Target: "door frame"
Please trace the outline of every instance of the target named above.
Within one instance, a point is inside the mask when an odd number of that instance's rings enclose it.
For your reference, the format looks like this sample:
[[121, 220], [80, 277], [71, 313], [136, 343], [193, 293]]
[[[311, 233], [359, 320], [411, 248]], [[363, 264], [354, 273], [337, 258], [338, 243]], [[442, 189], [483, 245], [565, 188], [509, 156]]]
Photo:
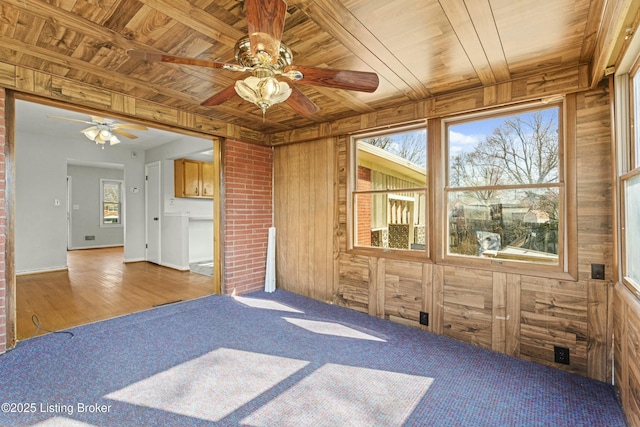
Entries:
[[153, 166], [157, 166], [157, 174], [156, 178], [158, 187], [157, 190], [158, 197], [157, 204], [158, 223], [157, 244], [158, 258], [156, 263], [161, 264], [162, 260], [162, 238], [161, 234], [162, 220], [162, 205], [161, 207], [162, 199], [161, 195], [162, 189], [162, 165], [161, 160], [145, 164], [145, 261], [155, 262], [149, 260], [149, 225], [150, 227], [149, 218], [150, 204], [149, 195], [149, 169]]
[[72, 247], [72, 201], [71, 197], [72, 193], [72, 176], [67, 175], [67, 197], [66, 204], [67, 226], [67, 250], [70, 250]]
[[[15, 198], [16, 188], [15, 180], [16, 110], [16, 99], [76, 111], [81, 111], [91, 114], [106, 114], [117, 117], [122, 114], [110, 109], [99, 109], [82, 106], [9, 89], [6, 89], [4, 113], [5, 125], [5, 224], [5, 274], [6, 350], [15, 347], [17, 334], [16, 329], [17, 315], [16, 311], [15, 238]], [[224, 202], [224, 138], [214, 136], [171, 126], [163, 123], [140, 119], [135, 119], [148, 124], [152, 127], [199, 137], [211, 140], [214, 153], [214, 171], [215, 175], [214, 188], [214, 263], [213, 294], [220, 295], [224, 290]]]

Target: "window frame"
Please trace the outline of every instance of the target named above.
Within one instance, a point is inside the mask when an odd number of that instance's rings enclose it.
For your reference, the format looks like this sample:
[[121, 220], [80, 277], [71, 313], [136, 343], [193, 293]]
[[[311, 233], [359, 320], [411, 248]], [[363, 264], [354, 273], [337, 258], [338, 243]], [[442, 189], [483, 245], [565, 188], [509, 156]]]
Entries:
[[[346, 213], [347, 253], [357, 255], [437, 264], [445, 266], [468, 267], [493, 271], [571, 281], [578, 281], [577, 192], [576, 128], [577, 117], [576, 94], [568, 94], [548, 100], [536, 100], [464, 113], [432, 118], [410, 126], [401, 126], [347, 136], [347, 154]], [[558, 123], [561, 140], [559, 149], [560, 199], [558, 232], [561, 236], [558, 251], [558, 264], [550, 265], [542, 263], [452, 255], [445, 255], [448, 248], [447, 215], [445, 196], [446, 175], [449, 161], [445, 122], [449, 122], [507, 115], [514, 112], [543, 109], [554, 105], [559, 107]], [[426, 228], [425, 252], [413, 250], [398, 250], [354, 245], [355, 222], [354, 213], [354, 189], [357, 184], [357, 173], [356, 140], [371, 137], [400, 132], [423, 127], [427, 130], [426, 154], [427, 184], [425, 198]]]
[[621, 197], [621, 205], [620, 214], [622, 226], [621, 230], [622, 256], [620, 257], [622, 272], [621, 278], [624, 285], [638, 297], [640, 298], [640, 281], [636, 280], [628, 274], [627, 261], [627, 241], [629, 240], [626, 232], [628, 228], [627, 225], [626, 205], [628, 196], [626, 190], [626, 184], [635, 178], [640, 177], [640, 167], [636, 167], [631, 171], [625, 174], [620, 177]]
[[[568, 111], [575, 110], [575, 95], [568, 95], [561, 100], [547, 103], [539, 101], [447, 117], [441, 120], [441, 156], [440, 162], [442, 182], [438, 187], [441, 192], [438, 196], [441, 216], [438, 228], [440, 234], [438, 238], [440, 249], [437, 254], [436, 262], [445, 264], [469, 266], [500, 271], [507, 271], [568, 280], [577, 280], [577, 219], [575, 209], [575, 156], [575, 122], [567, 120]], [[448, 197], [449, 193], [476, 188], [489, 188], [499, 190], [510, 190], [517, 187], [524, 188], [529, 186], [508, 185], [473, 187], [449, 187], [449, 151], [448, 130], [450, 126], [468, 122], [542, 110], [552, 107], [558, 107], [559, 146], [558, 151], [558, 183], [531, 187], [557, 188], [559, 193], [558, 224], [558, 263], [553, 265], [537, 262], [489, 258], [449, 253], [448, 212]]]
[[[124, 218], [123, 217], [123, 212], [124, 200], [123, 202], [124, 193], [123, 189], [124, 185], [124, 181], [115, 179], [101, 178], [100, 181], [100, 205], [99, 209], [100, 215], [100, 227], [104, 228], [123, 227]], [[105, 185], [116, 183], [118, 186], [119, 197], [118, 208], [118, 222], [105, 222], [105, 215], [104, 217], [105, 205], [107, 203], [112, 204], [112, 202], [105, 202], [104, 198], [105, 196]]]
[[[628, 238], [627, 231], [630, 227], [626, 226], [628, 219], [626, 213], [628, 195], [626, 189], [629, 182], [640, 175], [640, 124], [636, 122], [640, 117], [640, 54], [635, 60], [628, 74], [629, 79], [627, 85], [628, 95], [627, 114], [626, 118], [629, 129], [628, 138], [623, 138], [617, 143], [627, 145], [621, 148], [622, 157], [618, 159], [620, 172], [619, 177], [619, 192], [620, 198], [619, 207], [620, 229], [619, 233], [620, 241], [620, 282], [640, 300], [640, 280], [635, 280], [628, 273], [627, 257], [628, 249], [628, 242], [634, 240]], [[625, 117], [625, 112], [621, 112], [621, 118]]]
[[[429, 132], [426, 121], [416, 124], [385, 129], [350, 135], [347, 141], [347, 162], [348, 166], [347, 177], [347, 252], [360, 255], [418, 261], [423, 262], [430, 260], [432, 227], [431, 223], [432, 213], [430, 200], [431, 196], [431, 184], [432, 174], [429, 169], [430, 167]], [[356, 244], [357, 222], [357, 211], [355, 213], [356, 199], [359, 195], [378, 194], [405, 193], [403, 192], [424, 192], [424, 202], [421, 208], [424, 212], [425, 230], [425, 241], [424, 248], [416, 249], [403, 249], [368, 246], [360, 246]], [[365, 139], [389, 135], [393, 135], [410, 132], [423, 129], [426, 133], [425, 144], [425, 150], [426, 178], [425, 187], [411, 187], [399, 189], [371, 190], [358, 190], [358, 141]]]

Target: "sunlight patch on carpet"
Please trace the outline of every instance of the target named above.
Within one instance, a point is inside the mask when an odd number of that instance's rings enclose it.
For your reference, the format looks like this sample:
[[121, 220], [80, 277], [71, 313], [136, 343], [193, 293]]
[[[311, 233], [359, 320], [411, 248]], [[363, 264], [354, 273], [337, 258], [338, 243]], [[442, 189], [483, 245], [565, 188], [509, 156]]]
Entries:
[[295, 313], [299, 313], [303, 314], [304, 312], [275, 301], [254, 298], [250, 298], [238, 296], [233, 296], [234, 300], [250, 307], [255, 308], [265, 309], [279, 311], [283, 311]]
[[169, 369], [107, 395], [105, 397], [131, 404], [143, 406], [210, 421], [218, 421], [257, 397], [308, 364], [304, 361], [244, 351], [222, 348]]
[[296, 318], [288, 318], [284, 317], [283, 319], [290, 323], [312, 332], [325, 335], [330, 335], [350, 338], [361, 339], [383, 342], [387, 341], [368, 334], [367, 334], [335, 322], [314, 321]]
[[340, 426], [361, 427], [381, 426], [390, 427], [403, 425], [429, 388], [433, 382], [434, 378], [342, 365], [326, 364], [291, 388], [241, 421], [245, 424], [258, 427]]

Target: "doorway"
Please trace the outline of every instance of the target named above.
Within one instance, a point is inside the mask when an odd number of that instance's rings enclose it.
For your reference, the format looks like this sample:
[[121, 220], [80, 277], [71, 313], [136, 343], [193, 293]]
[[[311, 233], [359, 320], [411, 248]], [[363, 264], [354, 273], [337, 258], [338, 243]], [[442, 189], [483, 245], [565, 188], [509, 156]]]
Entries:
[[[15, 184], [16, 206], [13, 213], [16, 223], [13, 238], [15, 245], [13, 264], [22, 284], [31, 275], [62, 274], [70, 280], [80, 265], [67, 260], [67, 250], [73, 243], [69, 233], [70, 220], [68, 212], [73, 212], [76, 204], [67, 195], [78, 183], [78, 179], [67, 180], [67, 172], [63, 166], [68, 160], [122, 164], [125, 174], [123, 189], [127, 206], [123, 206], [124, 246], [119, 248], [120, 265], [124, 268], [137, 267], [151, 264], [145, 262], [147, 257], [145, 220], [146, 208], [145, 158], [165, 156], [165, 147], [169, 146], [202, 144], [210, 149], [213, 144], [210, 138], [187, 135], [151, 128], [147, 131], [136, 131], [139, 137], [134, 141], [122, 139], [120, 144], [100, 146], [87, 139], [78, 129], [85, 125], [62, 120], [52, 120], [48, 116], [60, 116], [79, 120], [99, 113], [88, 111], [79, 112], [33, 102], [31, 97], [15, 101], [15, 139], [14, 143], [16, 171]], [[217, 293], [214, 280], [205, 276], [209, 294]], [[17, 297], [16, 316], [21, 316], [24, 309]], [[111, 268], [94, 260], [94, 264], [105, 268], [103, 275], [108, 274]], [[141, 269], [138, 274], [157, 275], [155, 271]], [[94, 299], [100, 301], [100, 288], [96, 285]], [[100, 256], [100, 250], [84, 249], [76, 252], [93, 251], [94, 256]], [[11, 283], [9, 291], [16, 294], [15, 278]], [[184, 275], [192, 273], [155, 266]], [[182, 298], [167, 294], [171, 300], [190, 298], [187, 294]], [[36, 216], [22, 213], [24, 207]], [[47, 125], [34, 127], [32, 123], [42, 123]], [[73, 287], [72, 281], [61, 288]], [[81, 233], [82, 239], [86, 234], [93, 237], [93, 233]], [[96, 200], [88, 203], [99, 203], [99, 193]], [[113, 316], [122, 314], [114, 309]], [[53, 311], [48, 315], [57, 316]], [[154, 304], [149, 304], [144, 308], [149, 308]]]

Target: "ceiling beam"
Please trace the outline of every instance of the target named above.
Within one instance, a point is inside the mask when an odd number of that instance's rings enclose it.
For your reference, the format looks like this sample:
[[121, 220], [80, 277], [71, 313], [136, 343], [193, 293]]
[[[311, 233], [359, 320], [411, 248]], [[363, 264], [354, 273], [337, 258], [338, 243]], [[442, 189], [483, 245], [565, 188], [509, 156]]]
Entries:
[[246, 36], [246, 32], [241, 31], [208, 13], [202, 9], [191, 5], [191, 2], [184, 0], [137, 0], [156, 10], [169, 16], [178, 22], [199, 32], [208, 39], [221, 43], [233, 48], [239, 39]]
[[[130, 39], [117, 32], [113, 31], [93, 22], [87, 20], [75, 14], [40, 0], [2, 0], [25, 14], [32, 15], [54, 26], [59, 26], [63, 22], [65, 28], [101, 42], [101, 46], [108, 46], [114, 54], [122, 54], [131, 49], [142, 49], [149, 50], [148, 46]], [[197, 67], [183, 67], [182, 71], [206, 81], [225, 87], [233, 83], [233, 80], [219, 73], [201, 72]], [[27, 54], [47, 60], [55, 54], [49, 49], [39, 49], [35, 46], [29, 45], [22, 45], [20, 53]], [[92, 70], [84, 69], [91, 63], [78, 60], [74, 68], [98, 75], [105, 69], [96, 67]], [[59, 55], [54, 62], [72, 60], [72, 56]], [[114, 70], [105, 74], [109, 79], [113, 78]], [[125, 80], [128, 78], [119, 72], [120, 79]], [[157, 66], [175, 67], [175, 65], [167, 64]], [[10, 43], [5, 46], [10, 47], [17, 43]], [[149, 0], [154, 3], [162, 0]], [[35, 50], [41, 52], [34, 56]], [[137, 85], [143, 82], [137, 81]]]
[[616, 47], [619, 47], [618, 43], [623, 43], [626, 20], [630, 13], [631, 8], [636, 1], [632, 0], [606, 0], [604, 7], [597, 38], [591, 72], [591, 86], [595, 87], [598, 83], [605, 75], [605, 69], [610, 66], [615, 65], [616, 55]]

